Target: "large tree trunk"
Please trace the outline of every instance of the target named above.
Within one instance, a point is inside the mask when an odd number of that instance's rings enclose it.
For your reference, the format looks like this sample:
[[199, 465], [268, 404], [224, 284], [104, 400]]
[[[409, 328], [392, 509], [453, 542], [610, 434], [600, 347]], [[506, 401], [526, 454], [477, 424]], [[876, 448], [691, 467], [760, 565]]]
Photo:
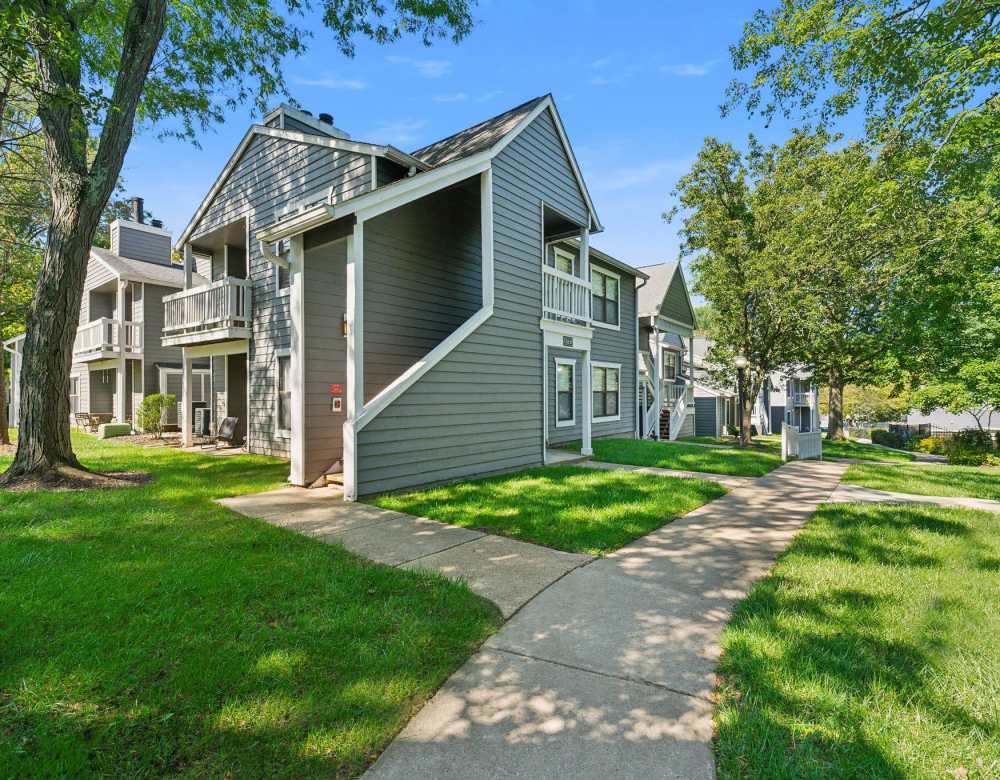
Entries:
[[828, 379], [829, 383], [829, 408], [827, 440], [846, 440], [843, 425], [843, 408], [844, 382], [843, 375], [839, 368], [830, 368]]
[[38, 282], [26, 322], [18, 446], [14, 462], [0, 480], [3, 485], [26, 475], [42, 477], [65, 466], [80, 468], [70, 442], [69, 376], [89, 249], [102, 212], [111, 195], [131, 140], [136, 109], [155, 53], [164, 31], [166, 0], [132, 0], [122, 29], [122, 49], [117, 75], [95, 155], [88, 167], [89, 128], [77, 97], [81, 92], [81, 62], [67, 57], [54, 43], [51, 49], [41, 45], [34, 54], [40, 85], [36, 98], [45, 140], [51, 187], [53, 212]]

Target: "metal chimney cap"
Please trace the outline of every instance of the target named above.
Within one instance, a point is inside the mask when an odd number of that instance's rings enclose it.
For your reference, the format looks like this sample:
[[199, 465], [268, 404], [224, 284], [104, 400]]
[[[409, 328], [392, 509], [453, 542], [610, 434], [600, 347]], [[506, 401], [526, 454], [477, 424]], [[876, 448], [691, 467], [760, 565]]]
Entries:
[[152, 219], [151, 222], [151, 226], [155, 228], [162, 229], [163, 227], [163, 221], [159, 219]]
[[333, 116], [329, 113], [319, 113], [318, 116], [319, 121], [329, 125], [333, 125]]

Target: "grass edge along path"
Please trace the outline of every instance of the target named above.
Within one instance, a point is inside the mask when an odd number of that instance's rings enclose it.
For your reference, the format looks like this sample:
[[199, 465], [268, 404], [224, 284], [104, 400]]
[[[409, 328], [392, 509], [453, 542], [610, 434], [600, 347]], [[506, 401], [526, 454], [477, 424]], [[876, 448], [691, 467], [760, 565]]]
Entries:
[[85, 465], [104, 471], [149, 471], [156, 479], [138, 488], [64, 493], [0, 493], [0, 722], [0, 765], [9, 777], [110, 776], [354, 777], [362, 773], [419, 707], [501, 623], [498, 609], [460, 584], [431, 573], [406, 571], [368, 562], [342, 549], [236, 514], [214, 503], [215, 498], [264, 490], [284, 484], [288, 463], [258, 456], [215, 457], [104, 442], [74, 433], [74, 447]]
[[704, 480], [660, 476], [622, 471], [607, 471], [568, 465], [535, 468], [504, 475], [460, 482], [423, 490], [373, 497], [370, 502], [380, 507], [500, 535], [565, 551], [595, 555], [609, 552], [724, 494], [726, 489], [715, 483]]

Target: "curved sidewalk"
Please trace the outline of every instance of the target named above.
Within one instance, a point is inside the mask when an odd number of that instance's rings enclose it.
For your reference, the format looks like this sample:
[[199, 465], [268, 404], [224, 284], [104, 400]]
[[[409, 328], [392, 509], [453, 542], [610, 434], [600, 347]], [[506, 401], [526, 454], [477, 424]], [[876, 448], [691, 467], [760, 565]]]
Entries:
[[570, 571], [529, 602], [460, 669], [406, 727], [365, 776], [371, 779], [442, 780], [465, 778], [713, 778], [711, 702], [719, 638], [734, 605], [767, 569], [819, 504], [830, 498], [847, 464], [804, 461], [787, 464], [607, 556]]

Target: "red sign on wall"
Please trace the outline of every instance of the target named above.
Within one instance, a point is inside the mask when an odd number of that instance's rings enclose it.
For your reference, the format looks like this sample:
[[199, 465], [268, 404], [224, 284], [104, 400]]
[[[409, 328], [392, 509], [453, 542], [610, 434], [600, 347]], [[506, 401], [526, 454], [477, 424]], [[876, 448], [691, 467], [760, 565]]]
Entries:
[[330, 389], [329, 391], [331, 395], [337, 395], [342, 394], [343, 390], [342, 389], [342, 384], [338, 383], [330, 384]]

